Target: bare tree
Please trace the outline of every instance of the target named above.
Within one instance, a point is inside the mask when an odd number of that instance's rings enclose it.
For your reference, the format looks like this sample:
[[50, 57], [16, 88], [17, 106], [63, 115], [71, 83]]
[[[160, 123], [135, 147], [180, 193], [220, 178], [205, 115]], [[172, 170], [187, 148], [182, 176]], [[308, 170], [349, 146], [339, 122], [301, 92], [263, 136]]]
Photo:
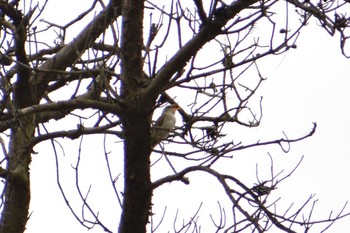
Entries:
[[[0, 123], [3, 153], [0, 174], [4, 182], [2, 197], [0, 233], [13, 233], [24, 232], [28, 220], [30, 197], [30, 181], [29, 168], [36, 144], [50, 141], [56, 157], [57, 179], [58, 185], [68, 206], [77, 220], [86, 228], [99, 227], [106, 232], [117, 232], [116, 227], [107, 224], [87, 197], [90, 191], [84, 192], [78, 182], [81, 153], [77, 157], [77, 162], [73, 167], [76, 174], [76, 190], [83, 203], [83, 211], [73, 206], [59, 178], [60, 168], [56, 146], [65, 144], [66, 140], [83, 139], [85, 135], [102, 135], [123, 141], [123, 147], [116, 146], [112, 153], [121, 158], [120, 150], [124, 151], [122, 171], [114, 168], [107, 149], [105, 155], [111, 186], [120, 205], [121, 215], [115, 222], [119, 224], [118, 233], [154, 232], [159, 227], [153, 222], [152, 193], [164, 184], [177, 181], [191, 186], [190, 173], [203, 172], [215, 178], [222, 187], [230, 202], [230, 219], [219, 202], [219, 214], [212, 213], [212, 222], [217, 232], [264, 232], [277, 229], [283, 232], [308, 232], [313, 225], [321, 224], [326, 231], [335, 221], [348, 215], [343, 208], [334, 216], [321, 220], [313, 219], [314, 204], [312, 195], [301, 207], [282, 210], [277, 207], [280, 202], [269, 197], [277, 185], [293, 174], [298, 164], [288, 173], [275, 173], [271, 156], [271, 178], [252, 185], [220, 170], [219, 161], [229, 161], [233, 154], [244, 149], [274, 144], [279, 145], [283, 151], [288, 152], [285, 146], [313, 135], [316, 129], [316, 124], [302, 132], [298, 138], [285, 138], [248, 144], [239, 143], [240, 138], [229, 131], [231, 126], [237, 124], [248, 127], [258, 127], [263, 113], [262, 99], [254, 94], [265, 79], [259, 68], [260, 60], [298, 48], [296, 42], [301, 31], [313, 19], [331, 35], [339, 32], [341, 51], [347, 56], [345, 49], [349, 19], [346, 15], [347, 1], [249, 0], [224, 1], [220, 0], [166, 1], [95, 0], [84, 10], [73, 20], [62, 25], [46, 20], [42, 16], [49, 1], [10, 1], [0, 0], [1, 48], [0, 52], [1, 74], [1, 108]], [[151, 119], [153, 112], [167, 103], [177, 108], [182, 118], [181, 127], [165, 126], [158, 122], [154, 127]], [[194, 215], [179, 227], [174, 227], [174, 232], [200, 232], [198, 216], [202, 214], [199, 207]], [[162, 178], [151, 181], [151, 171], [157, 167], [160, 160], [165, 161], [172, 169], [172, 174], [164, 173]], [[94, 16], [72, 40], [67, 37], [68, 30], [76, 25], [81, 25], [87, 16]], [[63, 119], [71, 119], [64, 129], [50, 130], [47, 126], [58, 125]], [[117, 186], [119, 172], [123, 174], [123, 191]], [[55, 41], [49, 41], [46, 35], [56, 32]], [[158, 135], [159, 130], [163, 130], [163, 136]]]

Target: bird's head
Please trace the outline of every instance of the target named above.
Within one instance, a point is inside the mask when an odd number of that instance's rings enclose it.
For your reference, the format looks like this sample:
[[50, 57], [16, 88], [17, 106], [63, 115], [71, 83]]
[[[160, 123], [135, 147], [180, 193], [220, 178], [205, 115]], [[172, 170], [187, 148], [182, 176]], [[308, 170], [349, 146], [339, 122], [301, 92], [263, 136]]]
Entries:
[[180, 109], [179, 105], [175, 104], [171, 104], [173, 105], [170, 105], [164, 108], [163, 113], [171, 112], [171, 113], [175, 114], [175, 112], [179, 109]]

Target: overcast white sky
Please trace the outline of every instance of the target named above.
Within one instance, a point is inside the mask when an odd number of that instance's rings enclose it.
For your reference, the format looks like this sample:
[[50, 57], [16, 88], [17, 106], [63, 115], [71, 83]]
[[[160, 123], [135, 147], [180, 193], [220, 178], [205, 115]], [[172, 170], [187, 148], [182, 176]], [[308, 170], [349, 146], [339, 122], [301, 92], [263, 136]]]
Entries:
[[[274, 155], [276, 170], [291, 169], [292, 165], [297, 163], [299, 158], [304, 155], [304, 161], [294, 175], [276, 190], [287, 203], [294, 202], [301, 202], [307, 199], [309, 195], [315, 193], [318, 200], [317, 209], [317, 215], [325, 219], [332, 210], [336, 213], [350, 197], [350, 171], [349, 167], [350, 161], [350, 103], [350, 60], [345, 59], [340, 53], [338, 37], [331, 37], [319, 28], [312, 26], [303, 31], [297, 43], [298, 48], [282, 56], [274, 57], [258, 64], [263, 75], [267, 79], [259, 90], [258, 95], [263, 95], [263, 117], [261, 127], [252, 129], [244, 129], [238, 126], [233, 128], [241, 135], [242, 140], [253, 141], [260, 138], [273, 139], [283, 137], [282, 130], [291, 138], [298, 137], [307, 133], [311, 130], [313, 121], [319, 124], [316, 133], [313, 137], [292, 145], [290, 153], [285, 154], [276, 147], [265, 147], [240, 153], [236, 166], [232, 168], [238, 176], [246, 177], [250, 175], [253, 182], [255, 178], [255, 166], [258, 162], [260, 169], [269, 169], [269, 161], [268, 152]], [[55, 232], [88, 232], [78, 224], [70, 213], [58, 191], [55, 181], [55, 171], [51, 149], [41, 146], [35, 149], [40, 153], [34, 156], [31, 168], [32, 181], [32, 199], [31, 206], [32, 214], [27, 227], [27, 233], [33, 233], [45, 231]], [[345, 232], [350, 232], [349, 219], [337, 222], [328, 232], [334, 233]], [[156, 193], [159, 203], [169, 204], [170, 194], [162, 196]], [[91, 175], [91, 179], [103, 169], [103, 165], [96, 165]], [[181, 185], [176, 184], [171, 192], [177, 192], [176, 196], [180, 199], [182, 195], [178, 189]], [[178, 204], [172, 199], [173, 204], [172, 215], [176, 210]], [[89, 232], [104, 232], [100, 228]], [[194, 185], [201, 182], [194, 177]], [[204, 192], [194, 196], [206, 196]], [[113, 220], [119, 220], [119, 216], [113, 216]], [[72, 153], [78, 153], [75, 147]], [[181, 120], [178, 115], [178, 125]], [[110, 201], [107, 197], [106, 204]], [[69, 144], [64, 148], [70, 148]]]

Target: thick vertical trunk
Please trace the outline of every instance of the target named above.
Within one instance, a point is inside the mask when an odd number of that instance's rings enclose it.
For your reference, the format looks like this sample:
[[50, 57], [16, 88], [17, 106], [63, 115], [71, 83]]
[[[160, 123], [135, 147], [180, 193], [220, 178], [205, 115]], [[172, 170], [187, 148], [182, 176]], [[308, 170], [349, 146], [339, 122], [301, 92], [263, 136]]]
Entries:
[[28, 117], [21, 120], [17, 127], [13, 128], [11, 133], [9, 150], [8, 155], [8, 174], [5, 183], [3, 212], [2, 213], [0, 225], [0, 233], [20, 233], [24, 232], [28, 217], [30, 198], [30, 190], [29, 167], [31, 159], [31, 149], [26, 146], [32, 138], [34, 134], [35, 127], [33, 123], [33, 117]]
[[150, 209], [152, 192], [150, 177], [150, 165], [151, 143], [150, 126], [151, 104], [152, 100], [147, 100], [141, 97], [143, 87], [142, 82], [144, 78], [143, 71], [143, 62], [141, 54], [143, 43], [143, 14], [144, 2], [139, 0], [123, 0], [122, 14], [121, 56], [122, 64], [121, 71], [121, 76], [123, 83], [121, 94], [125, 101], [125, 110], [122, 119], [125, 132], [124, 151], [124, 190], [123, 209], [119, 229], [119, 233], [145, 233]]
[[[0, 233], [21, 233], [25, 231], [25, 227], [27, 223], [28, 217], [30, 198], [30, 188], [29, 165], [31, 161], [31, 152], [32, 148], [28, 147], [29, 143], [34, 136], [35, 128], [34, 115], [16, 118], [16, 123], [12, 126], [11, 130], [8, 155], [7, 156], [7, 176], [5, 182], [3, 197], [4, 204], [0, 222]], [[26, 23], [20, 11], [13, 10], [16, 17], [13, 16], [13, 23], [16, 29], [14, 33], [14, 48], [16, 60], [25, 66], [17, 64], [16, 77], [17, 78], [14, 87], [12, 106], [14, 110], [13, 114], [15, 115], [16, 110], [30, 106], [37, 103], [37, 96], [35, 86], [31, 84], [29, 80], [31, 75], [31, 71], [25, 67], [29, 65], [25, 48], [25, 44], [27, 35]]]
[[150, 156], [151, 151], [150, 134], [150, 125], [148, 116], [134, 112], [130, 112], [127, 119], [124, 123], [125, 131], [124, 154], [125, 163], [124, 170], [124, 193], [123, 210], [119, 230], [120, 233], [142, 233], [146, 232], [146, 227], [150, 210], [152, 193], [150, 177]]

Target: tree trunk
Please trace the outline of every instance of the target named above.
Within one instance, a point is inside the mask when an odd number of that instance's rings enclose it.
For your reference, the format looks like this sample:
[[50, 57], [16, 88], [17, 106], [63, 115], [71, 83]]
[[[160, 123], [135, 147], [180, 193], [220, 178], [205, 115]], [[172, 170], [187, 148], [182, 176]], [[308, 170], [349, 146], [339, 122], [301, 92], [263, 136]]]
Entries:
[[155, 101], [148, 98], [143, 98], [142, 93], [146, 79], [143, 74], [143, 62], [141, 53], [143, 45], [143, 14], [144, 2], [136, 0], [123, 0], [122, 13], [123, 19], [122, 23], [121, 46], [121, 77], [123, 82], [121, 94], [125, 102], [125, 110], [121, 117], [125, 133], [124, 146], [124, 190], [123, 209], [119, 229], [119, 233], [145, 233], [151, 204], [152, 188], [151, 190], [150, 169], [151, 139], [150, 129], [151, 107]]
[[124, 167], [124, 192], [123, 211], [119, 228], [119, 233], [145, 233], [151, 204], [151, 199], [152, 193], [150, 175], [150, 166], [151, 140], [149, 115], [143, 114], [135, 109], [126, 114], [126, 120], [124, 123], [125, 130], [124, 153]]
[[[3, 198], [4, 203], [0, 223], [0, 233], [20, 233], [24, 232], [28, 217], [30, 198], [30, 189], [29, 166], [31, 159], [31, 150], [33, 149], [28, 146], [30, 141], [33, 139], [36, 125], [34, 115], [15, 118], [15, 124], [11, 126], [11, 132], [8, 155], [6, 155], [7, 163], [7, 173], [4, 190]], [[16, 69], [17, 77], [14, 87], [13, 99], [11, 108], [14, 117], [17, 110], [31, 105], [37, 103], [37, 99], [35, 86], [30, 84], [31, 71], [25, 67], [29, 65], [26, 53], [25, 46], [27, 35], [25, 20], [23, 19], [21, 11], [14, 11], [18, 17], [14, 17], [13, 22], [16, 28], [16, 33], [14, 37], [14, 50], [17, 61], [24, 65], [17, 65]]]
[[8, 156], [8, 166], [7, 164], [8, 173], [5, 184], [4, 197], [4, 203], [0, 226], [0, 233], [20, 233], [24, 232], [28, 217], [30, 198], [30, 189], [29, 166], [31, 159], [31, 148], [28, 148], [28, 143], [33, 137], [35, 129], [34, 118], [29, 116], [19, 122], [18, 126], [13, 128], [10, 139], [10, 146]]

